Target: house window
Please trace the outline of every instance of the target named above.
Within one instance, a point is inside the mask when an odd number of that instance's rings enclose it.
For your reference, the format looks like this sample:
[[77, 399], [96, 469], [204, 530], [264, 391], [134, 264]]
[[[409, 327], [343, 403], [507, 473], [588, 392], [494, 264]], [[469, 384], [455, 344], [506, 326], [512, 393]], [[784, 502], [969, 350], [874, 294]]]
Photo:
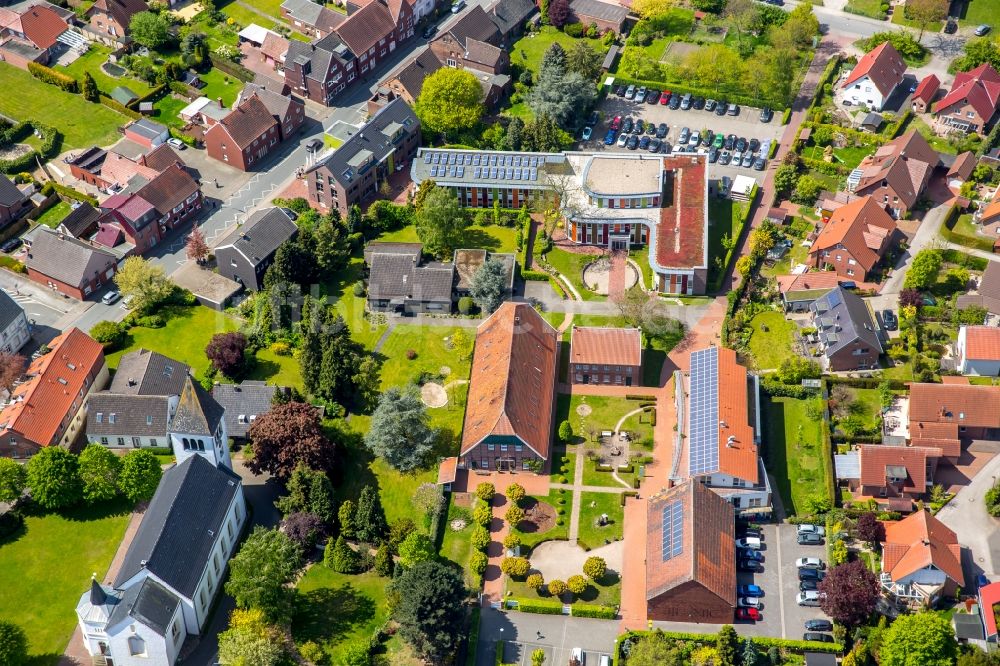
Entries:
[[492, 443], [488, 443], [487, 446], [487, 450], [490, 451], [494, 451], [495, 449], [495, 444]]
[[522, 452], [523, 450], [523, 445], [520, 444], [516, 444], [515, 447], [515, 451], [518, 452]]
[[103, 414], [102, 412], [98, 412], [97, 414], [96, 412], [96, 422], [99, 423], [103, 423]]
[[502, 444], [500, 445], [500, 449], [502, 452], [506, 452], [508, 449], [508, 445], [506, 444]]
[[140, 636], [132, 636], [128, 638], [128, 643], [130, 656], [141, 657], [147, 657], [145, 641]]
[[489, 464], [489, 459], [487, 458], [482, 458], [481, 463], [482, 470], [483, 469], [489, 469], [490, 465]]
[[117, 440], [117, 445], [121, 446], [125, 446], [125, 438], [123, 437], [118, 437]]
[[171, 632], [174, 642], [176, 643], [180, 636], [180, 620], [174, 622], [171, 628]]
[[531, 461], [529, 460], [523, 460], [522, 463], [522, 470], [529, 471], [530, 471], [531, 467]]
[[[101, 440], [101, 444], [105, 446], [109, 445], [109, 441], [107, 437], [101, 437], [100, 442]], [[14, 444], [13, 440], [11, 443]]]

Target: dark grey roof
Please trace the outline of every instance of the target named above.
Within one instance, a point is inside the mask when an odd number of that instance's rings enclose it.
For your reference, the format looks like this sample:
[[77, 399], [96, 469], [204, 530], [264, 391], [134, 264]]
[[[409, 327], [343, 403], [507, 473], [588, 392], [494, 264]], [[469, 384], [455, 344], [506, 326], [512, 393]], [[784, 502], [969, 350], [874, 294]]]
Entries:
[[[957, 638], [967, 640], [985, 640], [985, 633], [981, 618], [979, 614], [960, 613], [956, 613], [951, 617]], [[991, 608], [988, 612], [992, 612]]]
[[185, 380], [185, 384], [171, 423], [171, 432], [186, 434], [196, 434], [213, 435], [224, 415], [224, 409], [199, 383], [193, 380], [188, 376]]
[[535, 12], [536, 6], [532, 0], [498, 0], [489, 10], [490, 16], [492, 20], [503, 34], [507, 34], [519, 27]]
[[426, 48], [415, 57], [394, 73], [387, 76], [384, 80], [397, 79], [405, 90], [414, 98], [419, 97], [424, 80], [443, 66], [436, 56], [429, 48]]
[[25, 59], [31, 61], [36, 61], [39, 55], [44, 52], [40, 49], [36, 48], [33, 44], [15, 38], [7, 41], [0, 46], [0, 49], [8, 51], [20, 56]]
[[865, 301], [854, 293], [838, 286], [819, 298], [810, 305], [810, 309], [815, 315], [815, 321], [820, 337], [826, 344], [826, 356], [832, 356], [843, 348], [857, 340], [861, 340], [874, 349], [882, 350], [876, 325]]
[[237, 384], [217, 384], [213, 387], [212, 396], [225, 410], [225, 418], [228, 436], [245, 438], [249, 430], [252, 418], [268, 412], [275, 393], [279, 388], [261, 381], [248, 381]]
[[364, 253], [364, 258], [366, 263], [370, 264], [373, 254], [394, 254], [409, 256], [415, 263], [419, 262], [422, 250], [422, 244], [418, 243], [371, 241], [365, 246]]
[[7, 176], [0, 174], [0, 205], [10, 207], [20, 204], [26, 197]]
[[837, 660], [836, 656], [830, 653], [812, 652], [805, 652], [804, 654], [806, 666], [837, 666]]
[[628, 15], [629, 11], [628, 9], [617, 4], [612, 4], [595, 0], [571, 0], [570, 5], [571, 11], [581, 19], [588, 18], [595, 18], [611, 22], [622, 23]]
[[[397, 98], [382, 108], [363, 126], [337, 149], [310, 167], [307, 171], [324, 168], [339, 182], [346, 185], [351, 182], [360, 169], [367, 169], [387, 158], [396, 149], [396, 144], [382, 131], [391, 126], [401, 126], [405, 135], [419, 130], [419, 122], [413, 111], [401, 98]], [[372, 155], [368, 166], [357, 167], [356, 163], [357, 159], [368, 154]]]
[[286, 63], [305, 64], [310, 63], [310, 71], [306, 74], [306, 78], [321, 82], [325, 82], [329, 74], [331, 63], [334, 59], [344, 63], [354, 59], [354, 55], [336, 33], [331, 33], [319, 40], [310, 43], [306, 43], [295, 40], [290, 40], [285, 59]]
[[961, 294], [956, 301], [956, 308], [963, 309], [974, 305], [983, 307], [992, 314], [1000, 314], [1000, 262], [990, 261], [987, 266], [979, 282], [977, 293], [973, 294]]
[[240, 490], [240, 478], [226, 467], [216, 467], [202, 456], [195, 455], [166, 471], [146, 511], [114, 583], [115, 588], [119, 588], [144, 568], [182, 595], [191, 599], [206, 566], [233, 499]]
[[130, 617], [151, 629], [161, 636], [167, 636], [170, 622], [180, 604], [180, 599], [168, 589], [151, 578], [147, 578], [140, 584], [134, 585], [123, 592], [121, 600], [115, 607], [107, 626], [113, 626]]
[[165, 356], [157, 352], [141, 348], [122, 356], [109, 389], [111, 393], [161, 396], [180, 395], [190, 370], [188, 365]]
[[471, 8], [455, 21], [444, 28], [442, 34], [451, 33], [464, 47], [469, 39], [488, 43], [497, 46], [500, 42], [500, 36], [498, 28], [480, 4]]
[[25, 262], [28, 268], [35, 270], [46, 276], [72, 286], [79, 286], [114, 266], [117, 262], [116, 256], [102, 249], [95, 248], [83, 242], [47, 229], [35, 236]]
[[24, 310], [6, 291], [0, 290], [0, 331], [6, 331], [9, 325], [13, 323], [18, 318], [24, 316]]
[[101, 213], [88, 203], [82, 202], [75, 205], [70, 212], [59, 224], [59, 228], [75, 238], [79, 238], [96, 226]]
[[224, 247], [232, 247], [255, 266], [270, 257], [282, 243], [294, 237], [297, 232], [297, 226], [284, 209], [273, 207], [254, 212], [243, 225], [239, 226], [227, 235], [216, 248], [216, 252]]
[[151, 140], [159, 137], [164, 133], [168, 131], [168, 127], [146, 118], [141, 118], [129, 124], [126, 129], [138, 135]]
[[166, 437], [169, 428], [168, 415], [168, 397], [153, 395], [134, 395], [113, 393], [102, 391], [91, 394], [88, 403], [86, 432], [88, 437], [117, 436]]
[[416, 266], [411, 256], [379, 253], [372, 256], [368, 288], [369, 298], [374, 300], [395, 299], [403, 299], [423, 301], [450, 301], [454, 277], [454, 264], [433, 264], [425, 266]]

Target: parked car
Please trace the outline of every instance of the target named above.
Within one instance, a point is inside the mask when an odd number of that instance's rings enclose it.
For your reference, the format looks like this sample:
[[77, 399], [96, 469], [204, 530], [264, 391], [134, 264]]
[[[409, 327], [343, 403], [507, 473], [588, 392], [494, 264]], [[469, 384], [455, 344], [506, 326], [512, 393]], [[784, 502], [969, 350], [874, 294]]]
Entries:
[[11, 238], [3, 243], [0, 249], [5, 253], [9, 253], [20, 247], [23, 243], [22, 238]]
[[809, 631], [832, 631], [833, 625], [831, 621], [823, 619], [813, 619], [805, 621], [805, 629]]
[[669, 103], [671, 96], [671, 92], [668, 90], [662, 92], [659, 97], [658, 101], [660, 105], [666, 105]]
[[622, 120], [623, 120], [621, 115], [616, 115], [612, 120], [610, 124], [609, 123], [609, 128], [616, 131], [621, 129], [622, 124]]
[[671, 95], [668, 105], [668, 108], [672, 110], [676, 110], [680, 108], [681, 102], [681, 95]]
[[760, 539], [755, 537], [748, 537], [736, 540], [736, 547], [755, 550], [760, 550], [762, 547], [762, 543]]
[[725, 137], [722, 133], [718, 133], [720, 134], [715, 135], [712, 146], [717, 149], [722, 149], [724, 145], [725, 141]]
[[745, 526], [738, 526], [737, 529], [738, 533], [741, 538], [743, 537], [750, 536], [756, 537], [762, 540], [764, 539], [763, 531], [757, 527]]
[[629, 150], [636, 150], [638, 146], [639, 142], [638, 136], [633, 134], [629, 136], [625, 147]]
[[738, 607], [745, 608], [761, 608], [761, 601], [756, 597], [739, 597], [737, 603]]
[[646, 133], [651, 136], [655, 136], [658, 130], [656, 124], [651, 121], [648, 121], [646, 127]]
[[111, 290], [103, 296], [101, 300], [103, 304], [107, 305], [111, 305], [118, 301], [121, 297], [121, 293], [115, 290]]
[[459, 13], [465, 6], [466, 4], [465, 0], [455, 0], [452, 5], [451, 13], [455, 14]]
[[652, 90], [647, 93], [646, 98], [646, 103], [651, 105], [655, 105], [659, 100], [660, 92], [655, 90]]
[[645, 130], [645, 121], [641, 119], [638, 119], [635, 124], [634, 129], [635, 134], [642, 134]]
[[891, 309], [885, 309], [883, 312], [883, 322], [884, 328], [888, 331], [896, 330], [898, 326], [898, 319]]
[[718, 116], [725, 116], [727, 112], [728, 108], [728, 104], [723, 100], [719, 100], [715, 109], [715, 114]]
[[702, 110], [705, 106], [705, 98], [699, 96], [693, 97], [692, 104], [693, 108], [697, 110]]
[[680, 106], [681, 110], [688, 110], [691, 108], [692, 96], [690, 93], [685, 93], [682, 97]]
[[616, 138], [616, 133], [613, 129], [609, 129], [606, 134], [604, 140], [604, 144], [608, 146], [614, 145]]
[[829, 634], [814, 632], [805, 632], [803, 635], [803, 640], [808, 641], [830, 643], [834, 643], [834, 638]]
[[761, 618], [761, 614], [759, 610], [755, 608], [738, 608], [736, 611], [736, 619], [740, 620], [759, 621]]
[[719, 156], [719, 152], [715, 147], [711, 147], [708, 153], [709, 163], [717, 163]]
[[662, 139], [666, 138], [669, 132], [669, 126], [665, 123], [661, 123], [657, 127], [656, 138]]
[[810, 579], [819, 581], [823, 580], [825, 576], [825, 572], [815, 569], [798, 569], [798, 577], [800, 581]]
[[570, 662], [571, 666], [584, 666], [584, 652], [582, 648], [578, 647], [574, 647], [571, 653]]
[[637, 101], [644, 101], [648, 89], [644, 86], [640, 86], [636, 92], [636, 96], [635, 97]]
[[179, 150], [185, 150], [187, 146], [184, 142], [176, 138], [172, 137], [168, 138], [166, 143], [170, 146]]
[[581, 136], [582, 140], [586, 141], [590, 139], [592, 135], [592, 127], [584, 127]]
[[750, 151], [756, 153], [760, 147], [760, 141], [755, 138], [750, 138], [748, 145]]
[[748, 149], [748, 143], [746, 139], [742, 137], [737, 137], [735, 141], [735, 150], [742, 153]]
[[800, 545], [821, 545], [823, 542], [823, 537], [817, 534], [809, 533], [804, 534], [797, 535], [797, 543]]
[[796, 603], [800, 606], [805, 606], [818, 607], [820, 604], [820, 593], [817, 591], [800, 591], [796, 597]]
[[758, 572], [760, 568], [758, 563], [756, 561], [747, 559], [738, 560], [737, 565], [738, 570], [744, 572]]
[[727, 165], [731, 162], [732, 156], [730, 151], [725, 149], [721, 151], [719, 158], [718, 163], [722, 165]]
[[744, 596], [763, 597], [764, 595], [763, 589], [757, 585], [751, 584], [743, 584], [737, 586], [737, 592], [738, 596]]
[[437, 29], [437, 25], [430, 25], [423, 31], [422, 36], [425, 39], [429, 39], [436, 33]]
[[680, 134], [677, 141], [681, 144], [686, 144], [690, 138], [691, 132], [688, 127], [682, 127]]
[[754, 163], [754, 159], [753, 154], [748, 150], [744, 155], [741, 164], [742, 167], [747, 168], [751, 167]]
[[615, 95], [619, 97], [624, 97], [626, 93], [627, 89], [625, 85], [620, 85], [615, 88]]
[[636, 94], [636, 90], [634, 85], [629, 85], [626, 90], [625, 94], [625, 98], [631, 100], [635, 98]]
[[736, 104], [729, 104], [727, 110], [727, 114], [731, 116], [738, 116], [740, 112], [740, 107]]
[[662, 145], [660, 149], [660, 153], [667, 154], [671, 154], [673, 148], [671, 143], [667, 141], [663, 141]]
[[617, 142], [616, 141], [618, 147], [625, 147], [629, 137], [628, 133], [623, 131], [618, 137]]
[[639, 141], [639, 150], [647, 150], [652, 140], [647, 136], [643, 136]]
[[814, 557], [804, 557], [796, 559], [795, 566], [800, 569], [808, 568], [809, 569], [816, 569], [820, 570], [825, 568], [824, 562], [820, 558]]
[[759, 157], [754, 161], [753, 168], [758, 171], [763, 171], [766, 167], [766, 161], [763, 157]]
[[630, 118], [625, 118], [622, 123], [621, 131], [626, 134], [630, 134], [634, 126], [634, 121]]
[[659, 138], [655, 138], [650, 141], [648, 151], [651, 153], [657, 153], [661, 148], [663, 142]]
[[764, 123], [768, 123], [772, 120], [773, 116], [773, 111], [768, 107], [764, 107], [761, 111], [760, 117], [760, 121]]
[[819, 582], [814, 580], [802, 580], [799, 584], [800, 591], [818, 590]]
[[825, 528], [821, 526], [813, 524], [801, 524], [797, 526], [797, 534], [813, 533], [821, 536], [825, 535]]
[[991, 26], [987, 24], [981, 24], [975, 29], [974, 34], [977, 36], [984, 36], [991, 31]]
[[737, 557], [740, 558], [752, 559], [759, 562], [764, 562], [764, 556], [762, 552], [747, 548], [737, 548]]
[[697, 133], [692, 133], [689, 138], [688, 144], [692, 148], [696, 148], [700, 145], [701, 141], [701, 135]]
[[737, 150], [732, 153], [732, 164], [738, 167], [742, 162], [743, 156], [743, 152]]

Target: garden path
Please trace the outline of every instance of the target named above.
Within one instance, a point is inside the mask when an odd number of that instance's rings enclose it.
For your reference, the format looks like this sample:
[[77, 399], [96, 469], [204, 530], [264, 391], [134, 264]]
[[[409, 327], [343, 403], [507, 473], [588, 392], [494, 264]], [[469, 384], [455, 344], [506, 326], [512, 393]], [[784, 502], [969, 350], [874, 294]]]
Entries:
[[611, 263], [608, 281], [608, 291], [609, 299], [613, 301], [619, 301], [624, 294], [626, 288], [627, 272], [627, 254], [623, 251], [614, 251], [611, 256]]
[[624, 541], [615, 541], [586, 552], [574, 543], [563, 541], [549, 541], [539, 544], [531, 553], [531, 570], [540, 572], [546, 581], [558, 579], [565, 581], [571, 576], [580, 574], [587, 558], [595, 556], [603, 558], [609, 570], [620, 574], [624, 555]]

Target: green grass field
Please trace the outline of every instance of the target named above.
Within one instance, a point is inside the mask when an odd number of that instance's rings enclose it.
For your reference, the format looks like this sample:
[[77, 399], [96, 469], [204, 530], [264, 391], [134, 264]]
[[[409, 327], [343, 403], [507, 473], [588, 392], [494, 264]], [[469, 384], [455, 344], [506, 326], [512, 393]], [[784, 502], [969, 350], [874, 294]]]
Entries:
[[[806, 512], [806, 499], [815, 495], [825, 496], [826, 480], [826, 467], [823, 457], [820, 419], [815, 416], [821, 413], [821, 398], [815, 397], [808, 400], [797, 400], [789, 398], [774, 398], [764, 401], [765, 415], [765, 439], [767, 450], [765, 458], [780, 493], [787, 515]], [[816, 406], [811, 413], [807, 406], [810, 401]]]
[[228, 74], [216, 68], [213, 68], [205, 73], [200, 75], [201, 80], [206, 84], [201, 90], [201, 94], [210, 99], [215, 100], [221, 97], [224, 105], [228, 107], [232, 106], [238, 94], [243, 88], [243, 82]]
[[516, 66], [530, 71], [537, 76], [540, 65], [545, 52], [552, 44], [558, 42], [568, 53], [576, 43], [582, 41], [590, 46], [596, 51], [602, 54], [606, 53], [608, 49], [600, 40], [584, 38], [580, 39], [574, 38], [551, 26], [543, 26], [539, 33], [529, 33], [511, 46], [511, 63]]
[[[623, 538], [623, 523], [624, 509], [621, 504], [619, 495], [610, 493], [584, 492], [581, 496], [581, 506], [579, 528], [579, 538], [592, 549]], [[610, 518], [610, 524], [603, 526], [598, 525], [599, 519], [604, 513]]]
[[[481, 248], [493, 252], [516, 253], [515, 237], [517, 231], [511, 227], [469, 225], [465, 230], [461, 249], [472, 248]], [[385, 242], [420, 242], [415, 225], [409, 225], [398, 230], [381, 235], [377, 240]]]
[[[562, 525], [555, 525], [550, 529], [543, 532], [527, 532], [519, 529], [515, 530], [522, 539], [522, 550], [533, 548], [544, 541], [561, 540], [566, 540], [568, 536], [569, 517], [572, 509], [572, 493], [568, 491], [551, 490], [547, 496], [530, 496], [521, 501], [521, 507], [530, 506], [532, 500], [545, 503], [557, 510], [564, 509], [564, 513], [560, 515], [557, 514], [557, 518], [562, 520]], [[560, 505], [560, 501], [565, 502]]]
[[[836, 148], [833, 150], [835, 164], [840, 164], [848, 168], [856, 168], [864, 158], [873, 151], [873, 147], [857, 146], [850, 146], [852, 147]], [[823, 160], [825, 147], [821, 146], [811, 145], [802, 150], [802, 156], [816, 160]]]
[[129, 121], [125, 116], [105, 106], [88, 102], [82, 96], [67, 93], [56, 87], [39, 81], [26, 72], [3, 62], [0, 66], [0, 90], [17, 92], [17, 94], [0, 94], [0, 113], [16, 120], [34, 120], [57, 128], [64, 135], [62, 150], [100, 145], [105, 146], [115, 142], [119, 138], [118, 129]]
[[866, 429], [876, 429], [881, 423], [880, 415], [881, 413], [881, 402], [877, 389], [866, 389], [850, 387], [847, 389], [851, 402], [850, 413], [856, 415], [862, 419], [863, 424]]
[[[467, 585], [472, 588], [476, 587], [477, 583], [469, 571], [469, 560], [474, 550], [470, 541], [473, 525], [471, 518], [471, 513], [468, 509], [456, 506], [454, 502], [454, 495], [451, 495], [448, 508], [447, 523], [444, 528], [444, 533], [440, 552], [440, 556], [463, 570]], [[454, 530], [449, 526], [455, 519], [464, 519], [466, 526], [460, 530]]]
[[[577, 441], [591, 440], [591, 432], [597, 435], [602, 431], [614, 429], [620, 419], [626, 414], [639, 407], [640, 401], [630, 401], [623, 398], [559, 394], [557, 398], [556, 415], [554, 422], [556, 428], [565, 420], [569, 420]], [[578, 412], [578, 408], [583, 405], [590, 409], [589, 415], [583, 416]]]
[[[728, 237], [738, 241], [743, 225], [744, 206], [727, 198], [712, 196], [709, 200], [708, 210], [709, 214], [709, 226], [708, 230], [709, 244], [709, 279], [710, 291], [717, 290], [730, 260], [732, 252], [726, 250], [723, 244], [723, 238]], [[716, 261], [721, 257], [721, 264]]]
[[99, 89], [108, 94], [118, 86], [126, 86], [140, 96], [144, 96], [152, 90], [152, 86], [129, 75], [118, 78], [113, 77], [105, 73], [100, 66], [107, 61], [108, 57], [111, 52], [110, 48], [96, 43], [92, 43], [90, 50], [67, 67], [55, 66], [56, 70], [64, 72], [82, 82], [84, 73], [89, 72], [94, 79]]
[[61, 221], [71, 212], [71, 205], [65, 201], [61, 201], [54, 205], [46, 211], [37, 219], [37, 223], [53, 228], [57, 228]]
[[168, 126], [178, 128], [182, 127], [185, 123], [179, 116], [179, 112], [185, 108], [188, 104], [186, 100], [170, 95], [165, 95], [158, 100], [153, 104], [154, 112], [153, 118], [157, 121]]
[[385, 323], [367, 318], [365, 314], [365, 298], [353, 295], [353, 286], [363, 276], [364, 262], [361, 257], [353, 257], [345, 269], [328, 281], [322, 287], [322, 292], [330, 301], [334, 302], [338, 313], [349, 327], [352, 339], [361, 344], [368, 350], [372, 349], [387, 327]]
[[74, 509], [65, 512], [31, 515], [27, 517], [24, 531], [0, 542], [0, 617], [17, 623], [28, 635], [30, 653], [35, 657], [31, 662], [37, 666], [57, 664], [77, 624], [75, 606], [80, 596], [87, 590], [92, 572], [103, 578], [128, 524], [130, 506], [120, 501], [96, 506]]
[[[783, 313], [775, 311], [759, 313], [751, 322], [752, 333], [749, 344], [750, 351], [754, 358], [758, 369], [762, 370], [777, 369], [783, 360], [794, 355], [792, 347], [793, 341], [793, 335], [797, 327], [793, 322], [786, 320]], [[766, 326], [768, 330], [763, 332], [762, 326]]]
[[1000, 16], [1000, 0], [972, 0], [965, 4], [966, 10], [965, 15], [961, 17], [960, 23], [973, 26], [985, 23], [993, 25], [995, 31], [997, 28], [997, 17]]
[[544, 255], [544, 259], [572, 283], [584, 301], [590, 301], [607, 300], [607, 296], [597, 294], [586, 286], [583, 279], [583, 268], [598, 258], [594, 255], [569, 252], [558, 248], [554, 248]]

